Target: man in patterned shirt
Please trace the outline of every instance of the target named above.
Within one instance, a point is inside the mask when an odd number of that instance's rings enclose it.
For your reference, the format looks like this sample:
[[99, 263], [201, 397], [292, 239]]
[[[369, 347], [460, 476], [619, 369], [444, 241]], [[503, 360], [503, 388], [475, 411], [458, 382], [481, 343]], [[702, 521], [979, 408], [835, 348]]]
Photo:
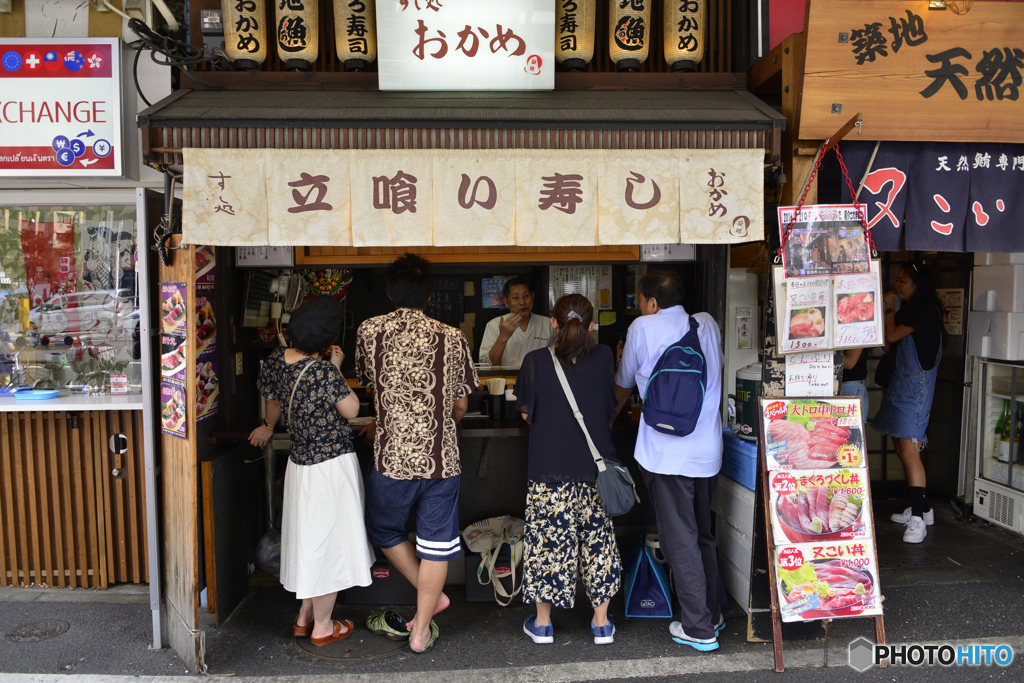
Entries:
[[[470, 349], [460, 330], [428, 317], [424, 311], [434, 288], [433, 270], [425, 259], [408, 253], [390, 265], [386, 275], [387, 291], [396, 311], [364, 321], [358, 329], [355, 360], [358, 381], [373, 389], [378, 424], [374, 437], [375, 464], [367, 483], [366, 521], [369, 539], [418, 590], [417, 614], [407, 625], [393, 611], [370, 617], [370, 629], [396, 639], [408, 635], [412, 652], [421, 653], [432, 647], [439, 632], [431, 617], [451, 603], [442, 591], [449, 561], [461, 555], [458, 502], [461, 467], [456, 426], [468, 408], [468, 396], [479, 384]], [[407, 521], [412, 510], [416, 510], [416, 547], [408, 541]]]

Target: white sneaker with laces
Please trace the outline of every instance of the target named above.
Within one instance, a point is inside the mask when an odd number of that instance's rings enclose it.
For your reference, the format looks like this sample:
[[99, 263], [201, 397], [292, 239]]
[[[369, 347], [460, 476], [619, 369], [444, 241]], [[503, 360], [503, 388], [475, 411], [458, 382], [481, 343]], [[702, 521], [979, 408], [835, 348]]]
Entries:
[[925, 521], [921, 517], [911, 516], [902, 540], [906, 543], [921, 543], [927, 535], [927, 529]]
[[[895, 513], [890, 516], [891, 521], [896, 523], [905, 525], [908, 524], [912, 515], [912, 508], [908, 507], [901, 513]], [[934, 509], [931, 509], [923, 513], [923, 520], [926, 525], [934, 525]]]

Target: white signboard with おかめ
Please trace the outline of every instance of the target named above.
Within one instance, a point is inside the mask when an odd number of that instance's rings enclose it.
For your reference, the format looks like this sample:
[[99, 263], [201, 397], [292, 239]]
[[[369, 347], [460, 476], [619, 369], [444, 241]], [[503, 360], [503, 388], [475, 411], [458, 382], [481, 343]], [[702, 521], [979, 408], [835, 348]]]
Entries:
[[450, 90], [552, 90], [554, 86], [555, 58], [555, 6], [549, 0], [376, 0], [379, 84], [381, 90], [408, 90], [427, 91]]
[[80, 177], [85, 176], [122, 176], [122, 127], [119, 49], [117, 38], [2, 38], [0, 42], [0, 176], [17, 177], [50, 176]]

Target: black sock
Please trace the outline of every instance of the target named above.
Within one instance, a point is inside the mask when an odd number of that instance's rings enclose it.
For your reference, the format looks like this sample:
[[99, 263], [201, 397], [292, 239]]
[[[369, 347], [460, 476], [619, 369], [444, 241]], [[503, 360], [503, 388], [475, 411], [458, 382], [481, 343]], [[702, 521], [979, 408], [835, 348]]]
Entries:
[[926, 489], [923, 487], [918, 487], [910, 486], [909, 489], [912, 512], [912, 516], [923, 517], [924, 513], [930, 509], [926, 499]]

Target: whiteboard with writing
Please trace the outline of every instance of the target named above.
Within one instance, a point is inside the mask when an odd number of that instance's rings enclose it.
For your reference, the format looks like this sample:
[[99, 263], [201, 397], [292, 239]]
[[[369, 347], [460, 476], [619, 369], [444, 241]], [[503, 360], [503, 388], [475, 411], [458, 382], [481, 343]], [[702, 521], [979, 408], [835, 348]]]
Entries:
[[817, 396], [834, 396], [834, 353], [830, 351], [789, 355], [785, 357], [786, 369], [786, 378], [785, 393], [786, 397]]

